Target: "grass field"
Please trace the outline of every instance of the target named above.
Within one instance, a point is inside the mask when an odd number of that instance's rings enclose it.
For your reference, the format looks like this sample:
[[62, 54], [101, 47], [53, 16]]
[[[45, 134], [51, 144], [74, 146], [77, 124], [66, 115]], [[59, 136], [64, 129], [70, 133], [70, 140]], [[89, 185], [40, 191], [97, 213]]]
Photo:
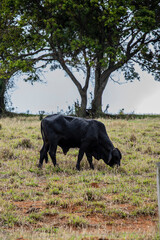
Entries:
[[51, 239], [80, 240], [106, 240], [125, 239], [129, 240], [152, 239], [156, 240], [160, 239], [158, 232], [158, 217], [156, 179], [156, 164], [159, 160], [160, 156], [160, 118], [151, 118], [128, 120], [114, 119], [98, 119], [105, 124], [108, 134], [114, 145], [120, 149], [123, 155], [121, 167], [113, 169], [109, 167], [101, 160], [100, 161], [94, 160], [95, 170], [90, 170], [85, 156], [81, 163], [81, 172], [75, 170], [78, 149], [71, 149], [66, 156], [62, 154], [62, 150], [58, 147], [57, 160], [59, 167], [54, 168], [50, 160], [48, 164], [44, 163], [43, 170], [38, 170], [37, 165], [39, 158], [39, 154], [42, 144], [40, 129], [40, 122], [38, 117], [23, 117], [18, 116], [11, 118], [0, 118], [0, 239], [5, 240], [15, 240], [19, 239], [36, 240], [43, 239], [47, 240]]

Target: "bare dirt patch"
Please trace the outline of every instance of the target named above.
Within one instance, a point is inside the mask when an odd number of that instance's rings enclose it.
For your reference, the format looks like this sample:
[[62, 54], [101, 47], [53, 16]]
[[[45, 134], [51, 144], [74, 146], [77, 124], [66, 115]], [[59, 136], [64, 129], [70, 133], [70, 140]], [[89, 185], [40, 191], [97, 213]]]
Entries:
[[[87, 226], [88, 230], [90, 229], [94, 232], [98, 230], [102, 233], [115, 231], [122, 232], [138, 232], [145, 233], [143, 232], [150, 233], [155, 232], [157, 227], [157, 216], [151, 217], [153, 216], [124, 217], [118, 215], [116, 212], [109, 216], [97, 213], [86, 216], [86, 212], [85, 209], [78, 206], [70, 205], [70, 207], [66, 209], [59, 207], [53, 207], [61, 214], [46, 213], [40, 221], [37, 221], [36, 226], [34, 222], [33, 227], [39, 227], [45, 224], [50, 224], [55, 227], [63, 227], [61, 226], [68, 227], [68, 219], [67, 214], [74, 214], [74, 216], [85, 217], [88, 223]], [[37, 213], [43, 211], [48, 207], [44, 201], [22, 201], [20, 202], [14, 202], [14, 204], [20, 212], [20, 214], [28, 215], [31, 213]], [[112, 205], [112, 209], [113, 208], [124, 210], [127, 212], [134, 211], [135, 207], [128, 204], [118, 204]], [[74, 231], [80, 231], [80, 227], [76, 228], [73, 225]]]
[[19, 202], [14, 202], [14, 205], [24, 214], [28, 214], [32, 212], [40, 212], [38, 211], [43, 210], [47, 207], [46, 206], [45, 202], [41, 201], [21, 201]]
[[22, 237], [15, 239], [18, 240], [27, 240], [29, 239], [25, 239]]

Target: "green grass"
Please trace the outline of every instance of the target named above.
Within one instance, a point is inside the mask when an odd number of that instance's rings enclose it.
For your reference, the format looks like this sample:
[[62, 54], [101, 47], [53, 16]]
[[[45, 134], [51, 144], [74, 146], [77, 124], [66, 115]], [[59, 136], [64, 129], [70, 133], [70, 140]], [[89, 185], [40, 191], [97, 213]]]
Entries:
[[[123, 119], [98, 119], [105, 124], [108, 134], [114, 145], [120, 149], [122, 153], [122, 163], [120, 168], [111, 168], [102, 161], [94, 160], [95, 170], [90, 170], [86, 157], [82, 160], [80, 172], [75, 169], [78, 149], [70, 149], [66, 157], [58, 147], [57, 156], [57, 160], [59, 167], [54, 168], [50, 159], [48, 164], [44, 164], [42, 170], [37, 168], [37, 164], [39, 160], [39, 154], [42, 144], [39, 116], [17, 116], [10, 118], [0, 118], [0, 229], [0, 239], [5, 239], [10, 240], [22, 237], [28, 239], [119, 239], [136, 240], [145, 239], [160, 239], [157, 232], [158, 228], [156, 177], [156, 162], [158, 162], [160, 157], [160, 151], [159, 147], [160, 139], [160, 117], [146, 117], [142, 119], [129, 118]], [[147, 224], [150, 224], [151, 228], [147, 228]]]

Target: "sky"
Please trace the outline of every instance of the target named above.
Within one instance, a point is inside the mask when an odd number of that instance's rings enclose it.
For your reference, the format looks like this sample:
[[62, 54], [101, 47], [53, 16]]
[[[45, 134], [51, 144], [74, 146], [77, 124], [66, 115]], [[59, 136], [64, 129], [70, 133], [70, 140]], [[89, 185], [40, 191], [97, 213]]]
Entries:
[[[75, 86], [70, 79], [63, 70], [58, 69], [54, 71], [49, 71], [49, 70], [44, 73], [42, 78], [46, 83], [36, 83], [33, 85], [27, 82], [24, 82], [22, 77], [15, 77], [15, 87], [9, 91], [10, 98], [13, 105], [14, 111], [20, 113], [25, 113], [29, 110], [29, 113], [37, 114], [40, 111], [44, 111], [48, 114], [54, 113], [62, 111], [65, 112], [68, 110], [68, 106], [72, 107], [75, 101], [80, 100], [80, 97], [78, 91]], [[103, 96], [103, 107], [102, 105], [103, 111], [106, 107], [108, 103], [109, 105], [108, 113], [117, 114], [122, 109], [124, 109], [124, 113], [149, 114], [160, 114], [160, 82], [155, 81], [152, 75], [150, 75], [138, 69], [140, 75], [141, 81], [136, 80], [132, 82], [124, 83], [125, 82], [121, 74], [117, 74], [113, 76], [115, 79], [120, 81], [120, 84], [114, 82], [110, 79], [104, 91]], [[82, 76], [78, 75], [76, 76], [83, 82]], [[93, 88], [92, 84], [90, 84], [89, 93]], [[89, 104], [91, 101], [90, 94], [88, 94], [89, 98]]]

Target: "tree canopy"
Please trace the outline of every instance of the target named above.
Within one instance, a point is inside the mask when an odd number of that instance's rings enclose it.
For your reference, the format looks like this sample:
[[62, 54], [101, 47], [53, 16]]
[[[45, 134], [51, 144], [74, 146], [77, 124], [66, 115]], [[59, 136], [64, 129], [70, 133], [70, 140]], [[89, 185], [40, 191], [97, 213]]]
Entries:
[[[90, 79], [94, 80], [94, 97], [92, 103], [92, 110], [94, 113], [102, 111], [102, 95], [109, 78], [114, 71], [121, 69], [126, 80], [130, 81], [140, 77], [135, 70], [134, 64], [138, 63], [142, 69], [154, 75], [156, 80], [160, 81], [160, 5], [159, 0], [122, 0], [118, 1], [114, 0], [87, 0], [83, 1], [71, 0], [41, 0], [25, 1], [16, 0], [13, 5], [16, 10], [15, 24], [12, 24], [20, 30], [19, 39], [15, 38], [17, 46], [16, 57], [19, 61], [18, 66], [25, 62], [30, 61], [33, 69], [33, 65], [40, 61], [44, 63], [43, 67], [50, 63], [53, 70], [59, 67], [63, 68], [76, 86], [81, 97], [81, 115], [85, 115], [87, 103], [87, 92]], [[85, 73], [85, 82], [83, 86], [72, 72], [72, 67], [81, 70]]]
[[32, 59], [32, 56], [28, 56], [28, 58], [23, 58], [24, 52], [26, 56], [26, 54], [31, 45], [30, 41], [26, 41], [26, 37], [24, 38], [23, 32], [23, 28], [18, 24], [19, 18], [19, 9], [16, 9], [15, 1], [10, 1], [2, 0], [0, 3], [0, 114], [6, 111], [7, 100], [6, 93], [8, 89], [14, 87], [14, 81], [13, 76], [21, 72], [25, 72], [28, 76], [27, 80], [30, 80], [32, 82], [39, 80], [37, 73], [37, 69], [35, 63]]

